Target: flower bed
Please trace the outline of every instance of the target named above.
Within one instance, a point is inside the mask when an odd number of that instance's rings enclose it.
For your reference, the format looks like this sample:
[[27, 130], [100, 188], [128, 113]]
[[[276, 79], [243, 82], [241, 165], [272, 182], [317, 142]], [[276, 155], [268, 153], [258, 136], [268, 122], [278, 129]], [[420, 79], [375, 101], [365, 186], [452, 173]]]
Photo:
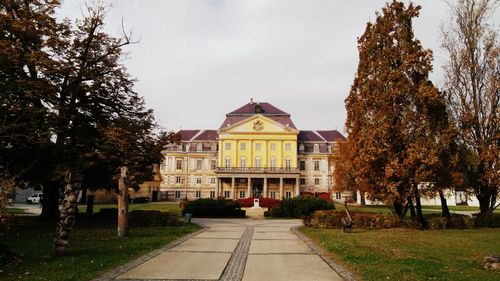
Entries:
[[[259, 205], [260, 207], [269, 208], [274, 208], [279, 206], [281, 201], [281, 200], [269, 198], [259, 198]], [[237, 202], [239, 203], [241, 207], [253, 207], [254, 205], [254, 199], [256, 199], [252, 197], [250, 198], [246, 198], [238, 199]]]

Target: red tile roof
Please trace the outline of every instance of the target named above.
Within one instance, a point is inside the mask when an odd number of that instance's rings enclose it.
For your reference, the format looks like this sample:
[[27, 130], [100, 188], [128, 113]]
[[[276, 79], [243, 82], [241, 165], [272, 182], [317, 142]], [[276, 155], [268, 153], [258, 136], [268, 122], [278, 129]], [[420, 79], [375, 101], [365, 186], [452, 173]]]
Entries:
[[201, 130], [181, 130], [177, 133], [181, 135], [181, 141], [189, 141]]
[[298, 137], [298, 141], [317, 141], [322, 142], [326, 141], [329, 142], [333, 141], [344, 140], [346, 139], [341, 133], [336, 130], [328, 130], [314, 131], [308, 130], [310, 131], [300, 131]]
[[213, 141], [217, 140], [218, 135], [217, 130], [204, 130], [204, 131], [193, 139], [193, 140], [198, 141]]
[[346, 140], [346, 139], [341, 133], [336, 130], [321, 130], [315, 132], [319, 133], [325, 140], [330, 141]]

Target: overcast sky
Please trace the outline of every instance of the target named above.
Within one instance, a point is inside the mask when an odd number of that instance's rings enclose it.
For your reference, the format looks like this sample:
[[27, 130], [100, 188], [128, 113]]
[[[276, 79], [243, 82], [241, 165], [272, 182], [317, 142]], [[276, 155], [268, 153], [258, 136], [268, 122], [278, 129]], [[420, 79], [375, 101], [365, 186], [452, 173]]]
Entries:
[[[130, 56], [124, 62], [132, 76], [137, 78], [136, 89], [146, 100], [147, 106], [154, 109], [156, 119], [160, 125], [169, 130], [188, 129], [218, 129], [227, 113], [245, 104], [252, 98], [256, 101], [266, 101], [291, 114], [298, 129], [337, 129], [343, 133], [346, 115], [344, 101], [349, 92], [358, 65], [357, 37], [362, 35], [367, 22], [375, 20], [375, 13], [385, 5], [385, 0], [246, 0], [177, 1], [153, 0], [107, 0], [112, 6], [106, 21], [107, 32], [113, 35], [120, 35], [122, 18], [126, 27], [140, 43], [125, 47]], [[444, 1], [434, 0], [412, 1], [422, 6], [420, 17], [414, 21], [415, 34], [425, 47], [434, 51], [434, 72], [431, 77], [435, 84], [439, 86], [442, 78], [441, 64], [446, 60], [446, 55], [440, 47], [440, 25], [449, 19], [448, 9]], [[58, 16], [72, 19], [81, 18], [83, 1], [77, 0], [65, 0]], [[498, 9], [494, 18], [500, 18]]]

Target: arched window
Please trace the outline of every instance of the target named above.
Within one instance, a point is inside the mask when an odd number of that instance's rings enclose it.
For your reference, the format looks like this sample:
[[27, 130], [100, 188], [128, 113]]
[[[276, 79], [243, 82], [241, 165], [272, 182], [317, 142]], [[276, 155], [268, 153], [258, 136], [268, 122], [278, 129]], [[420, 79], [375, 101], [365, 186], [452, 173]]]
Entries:
[[275, 168], [275, 161], [276, 163], [275, 159], [276, 160], [274, 156], [272, 156], [270, 160], [270, 167], [273, 171]]
[[260, 157], [256, 157], [255, 160], [255, 166], [257, 169], [260, 168], [261, 164], [261, 160]]
[[246, 161], [245, 157], [241, 157], [240, 160], [240, 166], [243, 170], [245, 167]]
[[225, 165], [226, 163], [225, 167], [227, 168], [230, 168], [231, 166], [231, 160], [229, 156], [226, 156], [225, 163], [226, 161]]
[[291, 167], [291, 161], [290, 157], [287, 157], [285, 161], [285, 166], [288, 171]]

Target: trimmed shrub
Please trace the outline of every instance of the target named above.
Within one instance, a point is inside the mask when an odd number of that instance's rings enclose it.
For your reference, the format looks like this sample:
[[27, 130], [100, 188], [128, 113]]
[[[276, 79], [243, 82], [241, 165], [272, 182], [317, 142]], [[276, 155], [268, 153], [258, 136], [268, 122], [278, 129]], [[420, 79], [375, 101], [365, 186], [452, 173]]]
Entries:
[[[180, 215], [176, 213], [167, 211], [165, 212], [154, 210], [136, 210], [129, 212], [128, 218], [130, 226], [174, 226], [179, 223]], [[103, 208], [98, 212], [93, 214], [92, 219], [95, 220], [117, 220], [118, 216], [118, 210], [115, 208]]]
[[186, 213], [191, 213], [193, 217], [215, 218], [228, 217], [245, 217], [246, 212], [243, 210], [241, 210], [240, 204], [236, 201], [220, 199], [201, 198], [196, 200], [192, 201], [186, 203], [184, 208], [182, 212], [183, 216]]
[[[398, 217], [394, 216], [388, 216], [377, 214], [372, 213], [350, 212], [353, 220], [353, 227], [365, 229], [377, 229], [399, 227], [404, 226], [404, 222], [401, 221]], [[315, 228], [342, 228], [342, 224], [341, 219], [346, 216], [345, 212], [331, 211], [318, 211], [313, 214], [310, 219], [310, 225]], [[307, 219], [304, 223], [306, 223]]]
[[477, 227], [483, 227], [496, 228], [500, 227], [500, 214], [496, 213], [494, 213], [488, 216], [476, 216], [474, 219], [474, 226]]
[[325, 200], [320, 198], [305, 196], [299, 196], [289, 199], [283, 199], [280, 203], [279, 207], [270, 209], [269, 215], [273, 217], [288, 217], [299, 218], [312, 215], [315, 211], [322, 210], [330, 210], [335, 209], [334, 202], [328, 202]]
[[[269, 208], [274, 208], [279, 206], [281, 201], [281, 200], [270, 198], [259, 198], [259, 205], [260, 207]], [[254, 199], [256, 199], [252, 197], [250, 198], [246, 198], [238, 199], [237, 201], [240, 205], [242, 207], [253, 207], [254, 205]]]
[[166, 212], [150, 210], [135, 210], [129, 213], [129, 225], [132, 226], [174, 226], [179, 225], [180, 214], [168, 211]]
[[149, 202], [149, 197], [139, 197], [131, 199], [131, 201], [130, 202], [134, 204], [141, 203], [145, 203]]

